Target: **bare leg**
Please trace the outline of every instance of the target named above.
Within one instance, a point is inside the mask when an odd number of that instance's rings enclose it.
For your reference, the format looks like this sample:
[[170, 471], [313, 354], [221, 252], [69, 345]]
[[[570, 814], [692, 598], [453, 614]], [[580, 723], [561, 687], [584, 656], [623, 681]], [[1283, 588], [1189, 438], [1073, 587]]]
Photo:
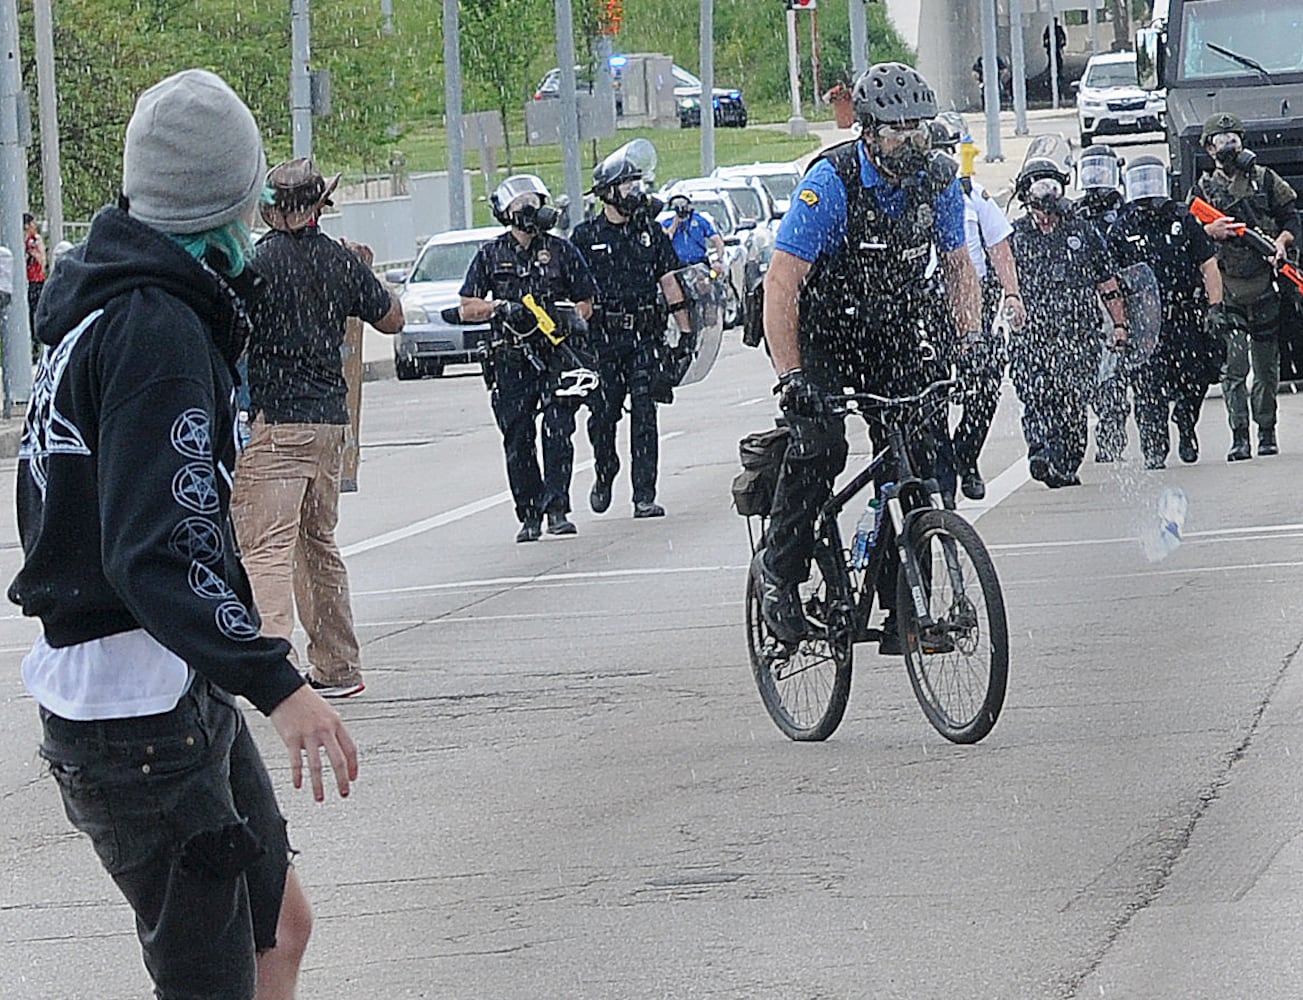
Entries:
[[287, 873], [284, 895], [277, 927], [277, 947], [259, 954], [257, 962], [257, 990], [254, 1000], [294, 1000], [301, 963], [311, 934], [313, 919], [310, 905], [294, 869], [291, 865]]

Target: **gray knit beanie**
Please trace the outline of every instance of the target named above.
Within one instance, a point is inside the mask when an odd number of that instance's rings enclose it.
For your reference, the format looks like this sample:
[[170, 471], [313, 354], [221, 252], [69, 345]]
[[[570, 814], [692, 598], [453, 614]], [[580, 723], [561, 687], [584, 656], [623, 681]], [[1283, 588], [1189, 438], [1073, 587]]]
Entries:
[[165, 233], [194, 234], [222, 226], [250, 212], [261, 190], [266, 164], [259, 129], [248, 107], [218, 75], [205, 70], [191, 68], [164, 79], [141, 93], [127, 128], [123, 159], [123, 194], [128, 199], [130, 216]]

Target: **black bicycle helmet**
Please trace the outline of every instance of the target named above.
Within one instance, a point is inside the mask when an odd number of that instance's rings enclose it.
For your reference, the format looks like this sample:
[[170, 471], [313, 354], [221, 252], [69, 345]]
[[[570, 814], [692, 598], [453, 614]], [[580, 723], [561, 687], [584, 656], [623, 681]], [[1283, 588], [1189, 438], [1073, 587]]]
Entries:
[[885, 62], [871, 65], [855, 83], [852, 94], [854, 110], [862, 128], [867, 129], [878, 124], [897, 124], [908, 121], [932, 119], [938, 115], [935, 94], [923, 76], [910, 66], [897, 62]]

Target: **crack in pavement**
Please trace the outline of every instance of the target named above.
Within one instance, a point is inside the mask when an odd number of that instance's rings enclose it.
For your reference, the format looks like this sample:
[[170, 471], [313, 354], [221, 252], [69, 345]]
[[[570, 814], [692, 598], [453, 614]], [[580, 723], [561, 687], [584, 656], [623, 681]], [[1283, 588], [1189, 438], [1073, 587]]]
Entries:
[[[1302, 640], [1284, 657], [1280, 669], [1255, 709], [1248, 727], [1240, 742], [1224, 755], [1221, 767], [1211, 780], [1197, 795], [1185, 823], [1177, 829], [1144, 842], [1142, 846], [1160, 848], [1156, 863], [1148, 872], [1134, 899], [1124, 905], [1094, 956], [1083, 968], [1059, 984], [1057, 996], [1062, 1000], [1074, 1000], [1086, 979], [1100, 968], [1111, 949], [1136, 916], [1152, 904], [1167, 884], [1189, 845], [1196, 827], [1231, 780], [1234, 767], [1245, 757], [1257, 734], [1264, 714], [1303, 646]], [[1087, 891], [1083, 888], [1062, 908], [1061, 912], [1071, 908]], [[1106, 875], [1103, 870], [1092, 885]]]

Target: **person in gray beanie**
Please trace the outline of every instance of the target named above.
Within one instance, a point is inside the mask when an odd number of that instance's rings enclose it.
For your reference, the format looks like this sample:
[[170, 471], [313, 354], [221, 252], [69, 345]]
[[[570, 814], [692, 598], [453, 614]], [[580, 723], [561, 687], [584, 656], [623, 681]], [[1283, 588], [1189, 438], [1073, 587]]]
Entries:
[[253, 114], [220, 77], [201, 69], [170, 76], [141, 94], [127, 128], [121, 200], [97, 213], [87, 239], [68, 253], [48, 281], [38, 309], [37, 334], [47, 347], [37, 373], [19, 452], [16, 507], [25, 562], [8, 590], [10, 599], [41, 622], [41, 634], [22, 663], [23, 684], [39, 706], [44, 735], [41, 747], [71, 823], [86, 835], [135, 914], [145, 964], [160, 1000], [290, 1000], [312, 925], [310, 906], [291, 866], [285, 821], [235, 695], [242, 695], [269, 718], [289, 751], [293, 784], [301, 787], [305, 756], [315, 799], [324, 799], [322, 755], [329, 759], [341, 797], [357, 777], [357, 749], [337, 713], [308, 686], [289, 660], [289, 642], [264, 635], [229, 523], [230, 488], [235, 464], [235, 367], [249, 329], [247, 307], [260, 283], [248, 264], [249, 228], [266, 164]]

